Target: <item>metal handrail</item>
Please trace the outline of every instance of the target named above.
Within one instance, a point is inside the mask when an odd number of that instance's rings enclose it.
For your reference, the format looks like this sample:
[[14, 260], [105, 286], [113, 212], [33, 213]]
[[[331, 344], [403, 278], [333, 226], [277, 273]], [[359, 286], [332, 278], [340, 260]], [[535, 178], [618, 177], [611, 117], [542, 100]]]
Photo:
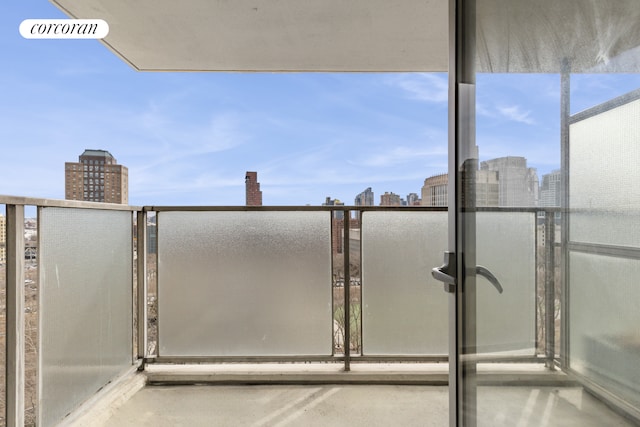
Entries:
[[37, 198], [6, 195], [0, 195], [0, 204], [23, 206], [56, 207], [111, 210], [139, 211], [143, 207], [121, 204], [97, 202], [41, 198]]

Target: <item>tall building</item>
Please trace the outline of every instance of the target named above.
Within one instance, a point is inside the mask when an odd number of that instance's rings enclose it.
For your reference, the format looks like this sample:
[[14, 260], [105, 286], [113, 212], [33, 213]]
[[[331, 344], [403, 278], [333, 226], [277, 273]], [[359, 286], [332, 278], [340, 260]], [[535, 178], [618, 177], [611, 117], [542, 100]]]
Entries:
[[392, 193], [386, 192], [382, 195], [381, 194], [380, 206], [402, 206], [402, 200], [399, 195], [396, 194], [392, 192], [390, 192]]
[[65, 200], [78, 200], [111, 203], [128, 204], [128, 168], [122, 165], [118, 165], [116, 160], [108, 151], [87, 149], [79, 157], [79, 163], [65, 162]]
[[407, 195], [407, 197], [406, 202], [407, 206], [419, 206], [420, 204], [420, 198], [417, 193], [411, 193]]
[[539, 207], [559, 207], [561, 204], [561, 170], [555, 170], [550, 173], [542, 176], [542, 183], [540, 189]]
[[[344, 224], [344, 211], [334, 211], [332, 218], [332, 225], [331, 229], [333, 254], [343, 253]], [[331, 199], [330, 197], [326, 197], [325, 201], [321, 206], [344, 206], [344, 203], [337, 199]]]
[[483, 170], [478, 170], [476, 173], [476, 187], [475, 191], [476, 197], [476, 206], [481, 207], [494, 207], [499, 206], [499, 175], [497, 171]]
[[[498, 206], [499, 200], [499, 185], [498, 172], [485, 170], [476, 170], [475, 197], [475, 206], [483, 207]], [[422, 188], [422, 198], [421, 205], [426, 206], [448, 206], [448, 174], [439, 174], [426, 179]]]
[[262, 206], [262, 192], [260, 189], [260, 184], [257, 180], [257, 172], [247, 171], [245, 175], [246, 199], [246, 206]]
[[448, 206], [448, 174], [439, 174], [425, 179], [424, 184], [421, 190], [422, 199], [421, 204], [424, 206]]
[[6, 263], [6, 218], [2, 215], [0, 215], [0, 264], [2, 264]]
[[357, 206], [373, 206], [374, 204], [374, 194], [370, 186], [366, 189], [355, 197], [354, 205]]
[[[344, 206], [344, 203], [337, 199], [331, 199], [330, 197], [326, 197], [325, 202], [321, 205], [324, 206]], [[343, 219], [344, 217], [344, 212], [342, 211], [335, 211], [333, 216], [337, 219]]]
[[504, 207], [533, 207], [537, 206], [539, 185], [536, 169], [527, 167], [527, 160], [523, 157], [513, 157], [509, 156], [481, 162], [479, 169], [498, 172], [499, 188], [499, 206]]

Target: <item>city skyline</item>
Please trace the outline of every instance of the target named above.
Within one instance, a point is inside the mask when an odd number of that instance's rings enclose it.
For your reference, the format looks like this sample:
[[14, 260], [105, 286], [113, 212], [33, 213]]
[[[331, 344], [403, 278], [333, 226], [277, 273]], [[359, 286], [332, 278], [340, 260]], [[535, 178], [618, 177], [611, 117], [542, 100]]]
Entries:
[[[31, 18], [65, 18], [51, 3], [9, 2], [0, 6], [0, 45], [10, 66], [0, 70], [4, 95], [0, 101], [0, 137], [4, 142], [0, 159], [0, 194], [64, 199], [64, 162], [89, 146], [110, 151], [129, 169], [129, 203], [135, 205], [244, 205], [243, 177], [246, 170], [259, 171], [265, 205], [292, 205], [319, 204], [327, 196], [349, 202], [366, 187], [372, 187], [378, 196], [388, 191], [404, 196], [419, 192], [425, 177], [447, 172], [447, 75], [443, 73], [149, 73], [134, 71], [96, 40], [25, 40], [18, 32], [20, 21]], [[477, 89], [477, 141], [483, 160], [507, 156], [524, 156], [541, 176], [560, 168], [559, 113], [559, 75], [514, 75], [479, 75]], [[572, 76], [572, 114], [640, 86], [640, 76], [584, 76]]]

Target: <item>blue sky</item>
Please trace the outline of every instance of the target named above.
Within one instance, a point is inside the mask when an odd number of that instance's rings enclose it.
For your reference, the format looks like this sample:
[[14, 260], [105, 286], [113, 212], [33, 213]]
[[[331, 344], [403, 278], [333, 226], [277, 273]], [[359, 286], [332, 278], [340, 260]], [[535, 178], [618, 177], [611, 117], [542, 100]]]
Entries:
[[[25, 40], [17, 33], [20, 21], [30, 18], [62, 18], [66, 17], [46, 0], [9, 0], [0, 5], [0, 46], [5, 60], [0, 72], [2, 91], [0, 103], [0, 194], [64, 199], [64, 161], [76, 161], [85, 148], [109, 150], [129, 171], [130, 204], [139, 205], [244, 205], [244, 171], [258, 171], [265, 205], [319, 205], [327, 195], [352, 204], [356, 194], [372, 186], [378, 204], [380, 194], [390, 190], [404, 197], [411, 192], [419, 193], [425, 177], [447, 171], [447, 74], [336, 74], [148, 73], [135, 72], [96, 40]], [[479, 75], [477, 90], [477, 138], [481, 160], [509, 155], [526, 157], [539, 176], [559, 167], [559, 75]], [[572, 83], [572, 112], [577, 112], [640, 86], [639, 76], [574, 76]]]

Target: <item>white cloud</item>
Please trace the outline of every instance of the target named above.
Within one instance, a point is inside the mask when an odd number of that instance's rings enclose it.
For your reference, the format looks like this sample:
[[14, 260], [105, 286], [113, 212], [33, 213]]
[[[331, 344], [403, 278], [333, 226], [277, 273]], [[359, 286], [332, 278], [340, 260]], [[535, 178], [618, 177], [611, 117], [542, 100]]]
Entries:
[[162, 175], [166, 176], [172, 172], [177, 164], [181, 164], [185, 167], [189, 167], [191, 161], [197, 161], [209, 155], [229, 150], [239, 146], [246, 142], [249, 137], [241, 130], [242, 120], [238, 116], [232, 113], [215, 114], [204, 120], [191, 120], [187, 122], [175, 117], [154, 111], [148, 111], [135, 116], [127, 125], [129, 135], [140, 135], [140, 140], [130, 136], [133, 141], [122, 152], [131, 158], [138, 157], [137, 172], [163, 169]]
[[446, 104], [448, 101], [448, 82], [446, 76], [432, 73], [412, 73], [408, 74], [402, 74], [394, 78], [390, 79], [391, 84], [404, 90], [410, 98], [432, 103], [442, 103]]
[[498, 112], [504, 117], [510, 120], [522, 123], [531, 125], [536, 122], [530, 117], [531, 111], [522, 111], [521, 106], [513, 105], [509, 106], [498, 107]]
[[485, 106], [485, 105], [478, 102], [477, 104], [476, 102], [476, 114], [482, 116], [490, 118], [495, 118], [496, 114], [489, 108]]
[[410, 147], [395, 147], [390, 150], [373, 154], [362, 159], [354, 164], [373, 167], [387, 167], [415, 161], [420, 159], [433, 158], [438, 159], [443, 156], [447, 156], [447, 148], [445, 144], [441, 147], [437, 147], [428, 149], [418, 149]]

